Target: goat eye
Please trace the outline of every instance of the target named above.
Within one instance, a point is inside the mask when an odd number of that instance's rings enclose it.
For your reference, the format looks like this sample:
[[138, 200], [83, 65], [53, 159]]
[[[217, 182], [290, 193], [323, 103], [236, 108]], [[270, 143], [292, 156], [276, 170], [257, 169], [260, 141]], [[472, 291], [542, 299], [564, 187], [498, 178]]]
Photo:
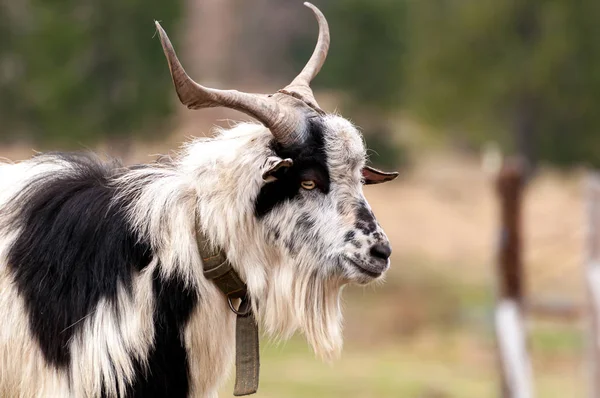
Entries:
[[306, 180], [301, 182], [301, 186], [303, 189], [310, 190], [314, 189], [316, 186], [315, 182], [311, 180]]

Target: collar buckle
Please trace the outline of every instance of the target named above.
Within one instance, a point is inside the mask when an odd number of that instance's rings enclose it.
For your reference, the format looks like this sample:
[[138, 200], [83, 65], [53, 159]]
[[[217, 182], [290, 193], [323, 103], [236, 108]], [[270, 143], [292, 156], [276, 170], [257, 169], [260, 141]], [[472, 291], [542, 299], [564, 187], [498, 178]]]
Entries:
[[230, 309], [232, 312], [241, 317], [246, 317], [252, 314], [252, 307], [250, 301], [250, 299], [246, 294], [241, 300], [239, 305], [237, 309], [235, 307], [232, 302], [232, 297], [230, 296], [227, 297], [227, 301]]

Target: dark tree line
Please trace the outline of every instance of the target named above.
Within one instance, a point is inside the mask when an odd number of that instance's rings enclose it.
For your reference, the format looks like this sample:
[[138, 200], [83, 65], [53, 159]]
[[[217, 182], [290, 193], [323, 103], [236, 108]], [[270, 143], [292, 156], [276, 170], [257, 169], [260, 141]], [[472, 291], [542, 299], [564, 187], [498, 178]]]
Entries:
[[[492, 139], [501, 143], [507, 151], [525, 155], [530, 161], [566, 165], [585, 163], [600, 167], [600, 117], [596, 109], [600, 101], [600, 2], [553, 0], [323, 0], [317, 3], [328, 17], [332, 33], [332, 45], [328, 62], [313, 84], [318, 89], [332, 89], [341, 94], [342, 110], [364, 128], [370, 146], [392, 163], [399, 156], [388, 143], [397, 131], [392, 122], [401, 111], [434, 128], [450, 141], [459, 141], [475, 148]], [[183, 21], [181, 10], [198, 0], [161, 1], [157, 0], [61, 0], [50, 3], [40, 0], [22, 2], [0, 0], [0, 125], [0, 140], [58, 141], [77, 145], [99, 139], [160, 131], [159, 126], [172, 113], [173, 98], [168, 74], [157, 40], [152, 39], [154, 18], [162, 20], [177, 45], [177, 27]], [[198, 4], [221, 17], [214, 26], [226, 25], [223, 35], [198, 37], [199, 43], [212, 43], [219, 53], [195, 53], [199, 47], [182, 45], [182, 58], [205, 62], [188, 62], [189, 68], [197, 77], [230, 74], [226, 81], [260, 85], [283, 83], [304, 64], [314, 46], [316, 24], [300, 3], [269, 0], [238, 3], [234, 0]], [[212, 64], [227, 65], [227, 70], [211, 74], [205, 67]], [[187, 29], [195, 29], [194, 21], [187, 21]], [[203, 13], [204, 24], [212, 19]]]
[[172, 97], [165, 95], [171, 86], [158, 40], [153, 39], [155, 18], [170, 24], [180, 16], [179, 1], [143, 0], [61, 0], [50, 2], [42, 0], [18, 1], [0, 0], [0, 139], [5, 141], [18, 139], [39, 142], [59, 142], [63, 145], [80, 145], [91, 141], [141, 132], [153, 132], [171, 111]]

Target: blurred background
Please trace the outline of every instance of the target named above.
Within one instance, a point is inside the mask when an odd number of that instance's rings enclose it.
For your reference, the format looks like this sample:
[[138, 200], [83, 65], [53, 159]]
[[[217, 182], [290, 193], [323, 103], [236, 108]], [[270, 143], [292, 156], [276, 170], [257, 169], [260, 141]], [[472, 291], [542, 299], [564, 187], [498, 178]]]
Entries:
[[[365, 188], [367, 197], [394, 246], [392, 268], [383, 286], [345, 289], [346, 343], [342, 358], [331, 366], [317, 362], [300, 336], [284, 344], [263, 343], [260, 397], [492, 397], [500, 395], [493, 322], [496, 282], [495, 266], [498, 231], [498, 208], [492, 173], [500, 153], [525, 157], [530, 171], [523, 210], [526, 298], [580, 308], [584, 303], [584, 210], [582, 180], [586, 169], [600, 166], [600, 71], [600, 2], [556, 0], [314, 0], [329, 20], [333, 40], [328, 60], [313, 85], [322, 108], [340, 113], [362, 127], [373, 163], [381, 168], [401, 170], [401, 177], [393, 183]], [[0, 0], [0, 157], [16, 160], [30, 157], [34, 151], [92, 149], [122, 158], [125, 163], [153, 161], [156, 153], [167, 153], [191, 136], [211, 135], [211, 127], [247, 118], [242, 114], [220, 109], [190, 111], [178, 103], [152, 20], [159, 20], [170, 35], [190, 76], [208, 86], [272, 93], [289, 83], [308, 59], [316, 41], [317, 23], [301, 1], [251, 0]], [[537, 395], [541, 397], [581, 397], [586, 391], [585, 319], [576, 315], [559, 318], [531, 313], [527, 325]], [[221, 396], [232, 395], [228, 384]]]

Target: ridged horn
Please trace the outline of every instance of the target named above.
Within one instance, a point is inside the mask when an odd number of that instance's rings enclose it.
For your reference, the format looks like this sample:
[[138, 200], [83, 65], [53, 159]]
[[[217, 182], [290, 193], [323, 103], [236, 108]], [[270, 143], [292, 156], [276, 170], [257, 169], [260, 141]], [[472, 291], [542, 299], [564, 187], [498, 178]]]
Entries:
[[164, 53], [167, 59], [173, 82], [180, 101], [190, 109], [197, 109], [213, 107], [226, 107], [240, 111], [258, 120], [268, 127], [278, 142], [285, 144], [293, 143], [298, 139], [297, 134], [303, 124], [302, 114], [298, 108], [296, 101], [289, 99], [281, 99], [277, 100], [273, 97], [261, 94], [253, 94], [241, 92], [234, 90], [223, 90], [204, 87], [190, 78], [184, 70], [166, 33], [158, 21], [155, 21]]
[[304, 5], [310, 8], [315, 15], [319, 26], [319, 34], [316, 47], [309, 61], [297, 77], [287, 86], [274, 95], [269, 95], [246, 93], [233, 90], [222, 90], [205, 87], [192, 80], [184, 70], [166, 33], [159, 23], [155, 21], [163, 50], [167, 59], [173, 82], [180, 101], [190, 109], [197, 109], [222, 106], [240, 111], [258, 120], [268, 127], [278, 142], [284, 145], [303, 141], [303, 128], [307, 117], [315, 112], [324, 113], [318, 106], [310, 86], [310, 82], [319, 72], [326, 58], [330, 42], [330, 36], [327, 21], [319, 9], [307, 1]]
[[305, 2], [304, 5], [312, 10], [318, 22], [319, 32], [317, 43], [312, 55], [308, 62], [298, 76], [287, 86], [279, 92], [287, 93], [292, 95], [296, 94], [297, 97], [303, 100], [308, 104], [314, 107], [319, 108], [314, 96], [310, 84], [312, 80], [320, 71], [326, 59], [330, 44], [330, 36], [329, 27], [326, 19], [322, 12], [315, 6], [309, 2]]

